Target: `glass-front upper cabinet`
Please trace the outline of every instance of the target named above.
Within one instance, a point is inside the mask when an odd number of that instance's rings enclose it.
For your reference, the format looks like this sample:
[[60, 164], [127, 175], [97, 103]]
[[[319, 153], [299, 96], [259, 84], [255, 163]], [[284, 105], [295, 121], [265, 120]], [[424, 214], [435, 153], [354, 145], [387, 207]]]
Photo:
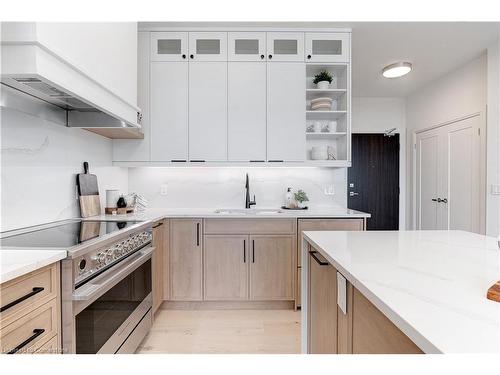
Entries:
[[350, 33], [305, 33], [305, 62], [344, 62], [348, 63], [350, 59]]
[[151, 32], [151, 46], [150, 48], [152, 61], [188, 61], [188, 32]]
[[228, 61], [267, 61], [266, 50], [266, 32], [230, 32], [228, 35]]
[[304, 61], [304, 33], [296, 32], [271, 32], [267, 34], [267, 57], [268, 61]]
[[189, 32], [189, 61], [227, 61], [227, 32]]

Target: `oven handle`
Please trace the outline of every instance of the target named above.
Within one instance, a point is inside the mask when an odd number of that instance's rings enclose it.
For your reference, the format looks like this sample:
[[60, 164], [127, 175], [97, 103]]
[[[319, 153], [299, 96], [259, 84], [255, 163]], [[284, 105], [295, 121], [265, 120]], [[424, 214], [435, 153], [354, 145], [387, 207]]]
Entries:
[[116, 284], [151, 258], [155, 247], [150, 246], [140, 250], [131, 256], [121, 264], [111, 268], [102, 275], [100, 276], [106, 276], [110, 272], [109, 277], [105, 277], [103, 278], [99, 277], [94, 280], [89, 281], [87, 284], [83, 285], [74, 292], [72, 298], [75, 301], [92, 301], [98, 298]]

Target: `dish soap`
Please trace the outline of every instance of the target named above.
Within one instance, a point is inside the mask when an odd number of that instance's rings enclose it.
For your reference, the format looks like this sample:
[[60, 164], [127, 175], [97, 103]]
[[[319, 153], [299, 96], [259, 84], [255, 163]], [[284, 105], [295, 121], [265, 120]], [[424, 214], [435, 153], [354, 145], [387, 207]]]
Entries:
[[292, 189], [289, 187], [288, 186], [285, 196], [285, 207], [288, 208], [293, 208], [294, 204], [293, 199]]

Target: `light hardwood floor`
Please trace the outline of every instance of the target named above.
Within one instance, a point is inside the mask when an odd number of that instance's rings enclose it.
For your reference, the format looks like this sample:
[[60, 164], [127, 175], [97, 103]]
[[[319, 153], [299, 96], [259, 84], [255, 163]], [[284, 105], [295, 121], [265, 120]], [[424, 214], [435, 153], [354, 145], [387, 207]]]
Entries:
[[208, 353], [221, 354], [291, 354], [300, 353], [300, 311], [284, 310], [159, 310], [151, 331], [138, 348], [137, 353], [142, 354], [166, 354], [170, 353], [181, 354], [185, 353], [200, 354]]

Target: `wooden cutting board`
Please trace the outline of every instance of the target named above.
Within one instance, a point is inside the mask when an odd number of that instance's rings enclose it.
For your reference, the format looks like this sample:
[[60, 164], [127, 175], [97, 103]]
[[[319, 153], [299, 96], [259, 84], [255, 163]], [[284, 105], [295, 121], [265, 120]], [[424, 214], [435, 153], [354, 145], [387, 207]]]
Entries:
[[487, 294], [487, 298], [494, 301], [499, 302], [500, 302], [500, 281], [497, 281], [494, 285], [489, 288]]
[[87, 217], [99, 215], [101, 212], [99, 192], [98, 187], [97, 180], [97, 176], [89, 173], [89, 167], [88, 162], [83, 162], [84, 169], [84, 173], [77, 174], [77, 186], [78, 190], [81, 214], [81, 217], [85, 218]]

